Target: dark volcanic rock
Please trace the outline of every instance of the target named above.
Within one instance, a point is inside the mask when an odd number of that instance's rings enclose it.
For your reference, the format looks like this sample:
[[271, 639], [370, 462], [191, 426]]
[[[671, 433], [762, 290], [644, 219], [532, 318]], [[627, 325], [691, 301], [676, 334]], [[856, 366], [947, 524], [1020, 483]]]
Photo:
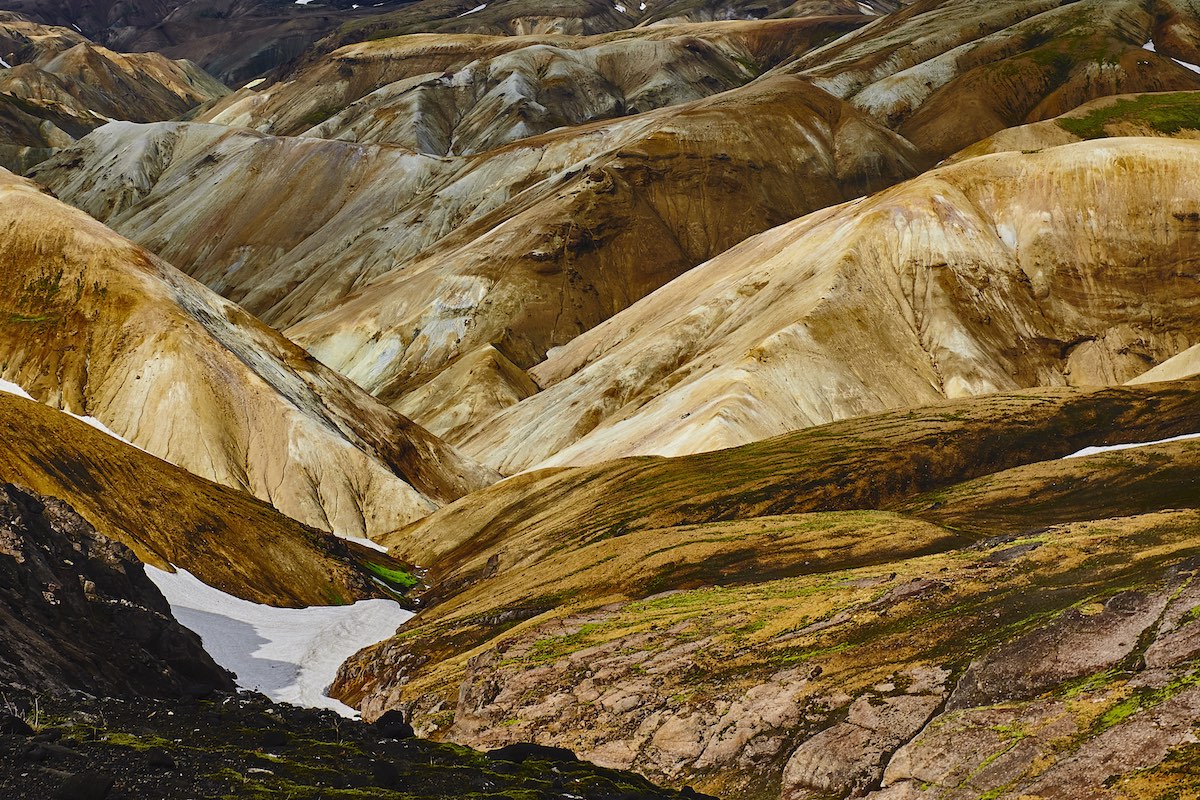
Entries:
[[178, 697], [193, 686], [232, 689], [231, 677], [204, 651], [197, 636], [174, 621], [168, 603], [145, 574], [142, 564], [127, 547], [103, 537], [63, 501], [39, 497], [7, 484], [0, 488], [0, 686], [19, 686], [42, 692], [81, 690], [96, 695]]
[[[0, 736], [0, 799], [9, 800], [173, 800], [185, 798], [286, 797], [295, 800], [328, 800], [333, 797], [369, 797], [373, 800], [418, 800], [468, 796], [526, 798], [530, 800], [615, 800], [621, 798], [648, 800], [704, 797], [693, 793], [658, 788], [640, 776], [554, 756], [554, 748], [533, 748], [522, 762], [500, 761], [466, 748], [418, 739], [381, 739], [376, 726], [338, 717], [332, 712], [278, 705], [259, 694], [217, 692], [207, 699], [189, 703], [147, 699], [108, 699], [77, 696], [39, 697], [44, 730], [59, 738], [58, 750], [71, 750], [69, 757], [47, 752], [38, 760], [20, 755], [31, 745], [25, 738]], [[5, 694], [11, 702], [30, 706], [35, 698], [18, 690]], [[265, 738], [290, 742], [286, 750], [263, 749]]]
[[393, 709], [385, 713], [373, 722], [373, 726], [381, 735], [389, 738], [398, 739], [412, 738], [415, 734], [414, 730], [404, 717], [403, 712]]

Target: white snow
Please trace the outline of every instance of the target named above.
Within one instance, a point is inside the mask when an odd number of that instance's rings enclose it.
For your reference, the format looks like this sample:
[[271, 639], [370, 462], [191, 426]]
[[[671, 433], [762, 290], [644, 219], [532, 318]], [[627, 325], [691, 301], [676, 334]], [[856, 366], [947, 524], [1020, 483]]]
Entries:
[[366, 538], [339, 534], [335, 534], [341, 538], [361, 545], [380, 552], [388, 553], [388, 548], [373, 541]]
[[1105, 452], [1137, 448], [1177, 441], [1187, 440], [1200, 438], [1200, 433], [1182, 435], [1154, 441], [1119, 444], [1115, 445], [1086, 447], [1063, 458], [1072, 458], [1092, 455]]
[[2, 379], [0, 379], [0, 391], [22, 397], [26, 399], [33, 400], [33, 399], [23, 388], [16, 384]]
[[625, 13], [626, 9], [624, 5], [618, 4], [614, 4], [614, 9], [620, 13]]
[[78, 32], [82, 32], [81, 28], [77, 25], [72, 23], [72, 27]]
[[647, 6], [646, 2], [642, 2], [639, 6], [639, 10], [644, 11], [646, 10]]
[[312, 2], [314, 1], [312, 0], [294, 0], [295, 4], [300, 5], [307, 5]]
[[[1200, 66], [1171, 57], [1171, 60], [1180, 65], [1196, 73], [1200, 73]], [[1158, 52], [1152, 39], [1143, 45], [1143, 49], [1153, 52]]]
[[12, 68], [12, 65], [10, 64], [2, 58], [0, 58], [0, 67], [7, 68]]
[[475, 13], [483, 10], [487, 7], [486, 3], [477, 6], [456, 16], [460, 17]]
[[414, 615], [393, 601], [380, 599], [360, 601], [348, 606], [311, 607], [300, 609], [277, 608], [246, 601], [211, 587], [181, 568], [173, 574], [146, 565], [146, 573], [165, 596], [179, 622], [201, 636], [204, 647], [217, 663], [235, 673], [239, 687], [260, 691], [275, 700], [303, 706], [328, 708], [348, 717], [358, 716], [356, 711], [324, 694], [341, 664], [358, 650], [386, 639]]
[[242, 89], [252, 89], [264, 83], [266, 79], [262, 77], [251, 80], [242, 87]]
[[[75, 414], [69, 411], [64, 411], [69, 415], [118, 440], [136, 447], [134, 444], [111, 430], [99, 420], [91, 416], [83, 416]], [[0, 379], [0, 391], [38, 402], [21, 387], [14, 383]]]

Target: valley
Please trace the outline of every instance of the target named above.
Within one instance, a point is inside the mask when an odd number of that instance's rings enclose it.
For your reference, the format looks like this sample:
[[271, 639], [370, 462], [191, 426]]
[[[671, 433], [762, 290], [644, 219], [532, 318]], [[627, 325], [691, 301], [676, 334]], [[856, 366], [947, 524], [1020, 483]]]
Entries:
[[0, 0], [0, 727], [0, 794], [17, 798], [723, 798], [733, 800], [1188, 798], [1200, 790], [1200, 9], [1192, 0], [538, 0], [203, 0], [88, 4]]

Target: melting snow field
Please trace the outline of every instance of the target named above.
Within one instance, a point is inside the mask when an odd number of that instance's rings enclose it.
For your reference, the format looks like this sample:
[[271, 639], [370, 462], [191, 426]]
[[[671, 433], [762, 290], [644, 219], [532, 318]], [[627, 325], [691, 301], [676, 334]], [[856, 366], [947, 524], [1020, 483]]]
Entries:
[[239, 687], [260, 691], [274, 700], [302, 706], [328, 708], [348, 717], [358, 716], [356, 711], [324, 694], [342, 662], [359, 650], [393, 635], [397, 629], [414, 615], [391, 600], [362, 600], [351, 605], [289, 609], [262, 605], [237, 598], [208, 585], [181, 568], [174, 574], [146, 565], [146, 573], [165, 596], [179, 622], [201, 636], [205, 648], [218, 664], [236, 673]]
[[1070, 458], [1088, 456], [1105, 452], [1137, 448], [1178, 441], [1200, 438], [1200, 433], [1182, 435], [1154, 441], [1131, 443], [1103, 446], [1095, 446], [1084, 448], [1063, 458]]

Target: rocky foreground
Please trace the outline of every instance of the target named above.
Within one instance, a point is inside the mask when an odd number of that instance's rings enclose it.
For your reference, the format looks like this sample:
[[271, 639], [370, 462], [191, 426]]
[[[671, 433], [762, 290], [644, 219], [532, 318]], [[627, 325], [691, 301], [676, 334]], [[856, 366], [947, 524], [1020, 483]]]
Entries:
[[295, 798], [489, 797], [630, 799], [696, 796], [659, 789], [643, 778], [578, 761], [569, 751], [526, 744], [488, 754], [411, 738], [413, 731], [396, 712], [367, 725], [323, 711], [278, 705], [258, 693], [234, 693], [233, 677], [214, 663], [195, 634], [181, 626], [131, 550], [99, 534], [66, 503], [7, 484], [0, 488], [0, 796], [8, 800], [87, 800], [284, 797]]
[[149, 800], [195, 798], [389, 799], [441, 797], [618, 800], [703, 797], [693, 792], [664, 790], [639, 777], [575, 760], [569, 751], [527, 746], [486, 753], [409, 737], [411, 730], [388, 719], [374, 725], [344, 719], [333, 713], [274, 704], [261, 695], [218, 693], [207, 699], [165, 703], [147, 700], [100, 699], [83, 695], [47, 699], [7, 692], [8, 712], [0, 711], [0, 795], [9, 800]]

